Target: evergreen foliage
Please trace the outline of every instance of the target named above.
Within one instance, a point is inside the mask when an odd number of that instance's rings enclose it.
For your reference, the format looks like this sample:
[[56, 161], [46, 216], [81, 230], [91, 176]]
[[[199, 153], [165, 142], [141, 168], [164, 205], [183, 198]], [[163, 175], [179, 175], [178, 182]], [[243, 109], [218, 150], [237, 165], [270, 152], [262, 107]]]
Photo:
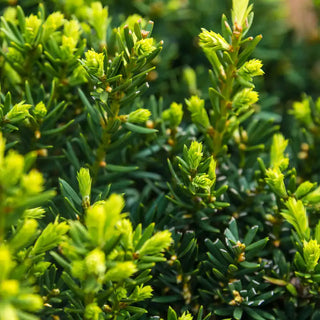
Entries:
[[[318, 44], [291, 41], [294, 36], [282, 18], [286, 6], [282, 0], [276, 10], [274, 0], [250, 0], [217, 1], [219, 10], [208, 11], [208, 1], [149, 0], [145, 1], [24, 0], [20, 1], [0, 1], [0, 259], [0, 320], [77, 319], [95, 320], [156, 319], [181, 320], [238, 319], [262, 320], [319, 319], [320, 267], [320, 188], [319, 184], [320, 100], [315, 94], [316, 75], [307, 73], [303, 62], [295, 64], [301, 51], [306, 52], [306, 61], [315, 68], [317, 60], [311, 59]], [[277, 46], [281, 41], [296, 53], [290, 60]], [[224, 13], [219, 24], [216, 14]], [[275, 60], [280, 67], [276, 75]], [[288, 111], [282, 107], [290, 103]]]

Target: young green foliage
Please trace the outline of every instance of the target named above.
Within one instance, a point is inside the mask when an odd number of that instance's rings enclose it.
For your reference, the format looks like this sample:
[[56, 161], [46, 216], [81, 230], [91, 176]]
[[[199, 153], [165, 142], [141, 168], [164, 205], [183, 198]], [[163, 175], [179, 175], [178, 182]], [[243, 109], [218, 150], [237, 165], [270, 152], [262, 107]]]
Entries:
[[252, 7], [247, 0], [242, 0], [238, 1], [233, 1], [232, 16], [232, 26], [230, 26], [225, 16], [222, 17], [222, 35], [215, 32], [203, 29], [199, 37], [199, 42], [213, 68], [210, 74], [213, 86], [209, 88], [209, 93], [211, 105], [210, 119], [204, 107], [203, 103], [196, 104], [188, 102], [188, 107], [191, 112], [193, 121], [204, 135], [207, 143], [214, 157], [222, 155], [226, 152], [228, 143], [233, 134], [239, 127], [240, 123], [249, 117], [253, 111], [252, 107], [258, 100], [258, 93], [253, 90], [254, 86], [252, 82], [253, 78], [263, 74], [261, 61], [254, 59], [246, 61], [260, 40], [262, 36], [244, 38], [246, 34], [249, 30], [253, 19]]
[[45, 259], [45, 254], [56, 247], [69, 229], [65, 222], [59, 223], [57, 218], [54, 224], [50, 223], [41, 231], [38, 221], [45, 211], [37, 205], [43, 204], [54, 196], [55, 192], [51, 191], [44, 191], [44, 180], [42, 174], [35, 170], [30, 168], [35, 158], [34, 153], [23, 156], [12, 150], [5, 154], [5, 140], [0, 133], [0, 179], [1, 189], [0, 196], [2, 200], [0, 210], [0, 319], [39, 319], [35, 314], [43, 308], [44, 301], [37, 291], [36, 282], [38, 278], [42, 276], [51, 263]]
[[[125, 204], [122, 196], [113, 194], [107, 199], [95, 202], [91, 206], [88, 198], [83, 224], [79, 221], [69, 221], [70, 229], [67, 237], [60, 243], [62, 257], [54, 252], [50, 253], [64, 269], [62, 278], [71, 291], [72, 295], [79, 298], [83, 307], [75, 309], [71, 301], [67, 302], [68, 308], [80, 316], [84, 315], [84, 319], [95, 319], [99, 317], [108, 318], [119, 314], [124, 319], [143, 314], [148, 311], [142, 308], [131, 306], [135, 303], [152, 297], [152, 288], [144, 283], [152, 278], [150, 272], [155, 263], [166, 260], [163, 256], [163, 251], [170, 246], [172, 241], [171, 234], [168, 230], [160, 231], [153, 235], [154, 225], [149, 225], [143, 232], [140, 224], [135, 230], [125, 214], [121, 213]], [[85, 184], [91, 183], [91, 179], [86, 169], [81, 168], [77, 175], [81, 194], [86, 196], [90, 190], [90, 184], [84, 188]]]
[[[253, 7], [248, 0], [233, 0], [230, 21], [222, 15], [220, 32], [203, 29], [196, 42], [186, 36], [203, 25], [215, 22], [215, 13], [227, 7], [227, 1], [214, 1], [216, 11], [209, 10], [208, 1], [151, 0], [145, 1], [25, 0], [1, 5], [0, 58], [0, 114], [2, 138], [0, 142], [0, 319], [95, 319], [134, 320], [160, 317], [172, 320], [233, 319], [319, 319], [320, 225], [318, 217], [320, 196], [318, 151], [319, 139], [319, 102], [306, 97], [293, 104], [292, 117], [287, 117], [281, 108], [303, 88], [308, 91], [308, 80], [317, 89], [317, 59], [311, 58], [306, 41], [289, 46], [293, 33], [284, 38], [279, 21], [284, 5], [268, 0], [255, 1], [256, 27], [266, 34], [263, 48], [255, 53], [263, 59], [269, 76], [255, 88], [255, 78], [264, 75], [261, 59], [249, 57], [262, 37], [247, 37], [253, 20]], [[200, 45], [212, 66], [208, 96], [202, 93], [207, 86], [201, 57], [188, 55], [200, 52]], [[168, 39], [165, 53], [160, 56], [162, 35]], [[142, 15], [157, 20], [158, 25], [152, 37], [153, 22], [143, 19]], [[153, 97], [146, 99], [143, 94], [151, 82]], [[303, 64], [305, 57], [308, 70], [296, 66]], [[184, 113], [182, 101], [186, 104], [188, 112]], [[265, 20], [273, 23], [266, 27]]]
[[105, 160], [107, 149], [111, 142], [113, 137], [119, 130], [122, 124], [129, 131], [145, 134], [157, 132], [156, 130], [143, 127], [150, 116], [150, 110], [143, 108], [139, 108], [127, 114], [123, 113], [123, 110], [147, 89], [149, 85], [146, 81], [146, 75], [155, 68], [149, 65], [162, 49], [162, 42], [157, 43], [151, 36], [151, 31], [153, 24], [151, 21], [147, 22], [138, 19], [133, 26], [134, 30], [130, 30], [127, 24], [123, 28], [113, 29], [113, 35], [114, 43], [110, 44], [110, 48], [100, 53], [93, 50], [90, 50], [85, 53], [85, 59], [80, 60], [86, 70], [90, 79], [95, 86], [95, 90], [91, 95], [98, 101], [95, 110], [88, 110], [94, 117], [94, 122], [102, 124], [101, 138], [96, 154], [96, 158], [92, 168], [95, 180], [99, 170], [100, 163]]
[[183, 151], [183, 158], [177, 157], [179, 173], [175, 171], [169, 159], [169, 167], [173, 176], [174, 181], [177, 185], [177, 190], [174, 190], [170, 185], [169, 187], [171, 192], [168, 199], [174, 202], [180, 206], [188, 209], [197, 208], [222, 208], [228, 206], [228, 203], [217, 201], [217, 198], [223, 194], [226, 190], [228, 186], [222, 186], [216, 190], [216, 162], [212, 156], [204, 158], [202, 150], [203, 146], [201, 142], [193, 141], [189, 148], [185, 145]]

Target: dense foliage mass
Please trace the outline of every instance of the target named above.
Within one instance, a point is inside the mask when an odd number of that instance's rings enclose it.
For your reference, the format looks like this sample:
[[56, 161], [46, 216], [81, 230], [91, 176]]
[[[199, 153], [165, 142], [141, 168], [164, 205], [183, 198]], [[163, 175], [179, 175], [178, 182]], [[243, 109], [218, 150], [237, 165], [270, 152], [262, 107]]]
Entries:
[[248, 319], [253, 320], [320, 319], [320, 220], [319, 151], [320, 141], [320, 99], [316, 96], [319, 85], [319, 39], [317, 23], [319, 4], [315, 1], [311, 17], [314, 24], [300, 32], [298, 24], [288, 24], [286, 2], [273, 0], [229, 0], [131, 0], [87, 1], [81, 0], [17, 1], [5, 0], [0, 5], [0, 320], [77, 319], [97, 320], [154, 319], [159, 318], [171, 320]]

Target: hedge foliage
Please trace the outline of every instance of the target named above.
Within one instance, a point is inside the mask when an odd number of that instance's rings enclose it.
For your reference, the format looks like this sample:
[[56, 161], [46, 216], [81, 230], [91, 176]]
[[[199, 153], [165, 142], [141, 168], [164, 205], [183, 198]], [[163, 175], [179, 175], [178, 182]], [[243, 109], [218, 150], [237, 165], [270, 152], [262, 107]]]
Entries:
[[[286, 23], [286, 1], [258, 0], [209, 1], [205, 0], [91, 1], [77, 0], [19, 1], [0, 1], [0, 276], [0, 320], [73, 319], [101, 320], [150, 319], [186, 320], [233, 319], [267, 320], [276, 319], [320, 319], [319, 303], [320, 283], [320, 188], [319, 184], [320, 102], [316, 92], [319, 86], [319, 38], [316, 30], [303, 38]], [[314, 2], [313, 18], [317, 18], [319, 4]]]

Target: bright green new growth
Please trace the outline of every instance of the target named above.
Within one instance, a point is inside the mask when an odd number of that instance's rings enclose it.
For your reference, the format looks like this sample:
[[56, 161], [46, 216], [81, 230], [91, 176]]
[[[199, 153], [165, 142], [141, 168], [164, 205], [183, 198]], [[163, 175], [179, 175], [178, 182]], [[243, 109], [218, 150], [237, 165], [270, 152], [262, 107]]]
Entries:
[[317, 187], [317, 188], [309, 193], [303, 198], [306, 202], [311, 204], [315, 204], [319, 203], [320, 199], [320, 187]]
[[250, 107], [252, 105], [258, 101], [258, 93], [254, 91], [250, 88], [246, 88], [236, 94], [233, 99], [233, 106], [235, 110], [235, 111], [239, 109], [243, 109], [243, 110]]
[[183, 111], [182, 104], [179, 104], [175, 102], [173, 102], [172, 104], [171, 102], [170, 108], [163, 111], [162, 116], [162, 117], [164, 121], [169, 123], [170, 128], [177, 128], [180, 124], [182, 120], [183, 116]]
[[[155, 0], [126, 2], [126, 13], [136, 9], [140, 12], [125, 18], [121, 1], [95, 1], [89, 0], [41, 1], [38, 10], [34, 5], [38, 1], [30, 0], [5, 7], [0, 27], [0, 121], [0, 320], [80, 319], [93, 320], [141, 320], [158, 317], [169, 320], [249, 319], [258, 320], [317, 319], [319, 315], [320, 243], [320, 223], [318, 217], [320, 198], [319, 178], [316, 159], [319, 145], [320, 101], [303, 96], [302, 102], [295, 102], [290, 113], [294, 118], [284, 137], [278, 130], [287, 120], [268, 109], [276, 100], [272, 92], [267, 99], [262, 80], [255, 90], [255, 78], [264, 74], [262, 60], [250, 57], [262, 36], [247, 36], [253, 20], [253, 7], [248, 0], [233, 0], [231, 20], [222, 15], [220, 32], [202, 28], [198, 40], [183, 46], [186, 52], [202, 49], [211, 65], [208, 94], [203, 93], [206, 68], [193, 58], [191, 67], [184, 65], [181, 73], [179, 52], [169, 47], [176, 34], [170, 34], [166, 54], [158, 56], [164, 43], [152, 35], [153, 23], [142, 16], [160, 18], [156, 32], [166, 33], [162, 24], [178, 22], [187, 27], [175, 30], [179, 38], [193, 30], [193, 9], [204, 7], [197, 17], [208, 11], [207, 4], [202, 1]], [[275, 59], [274, 52], [265, 55], [266, 70], [270, 70], [270, 60], [289, 72], [285, 75], [294, 83], [297, 77], [290, 65], [291, 59]], [[304, 128], [292, 140], [294, 128], [299, 124]], [[150, 88], [155, 95], [150, 98], [143, 94]], [[282, 104], [289, 90], [278, 97]], [[271, 4], [263, 0], [254, 6]], [[265, 87], [271, 88], [268, 76]], [[282, 85], [275, 82], [279, 93]]]
[[153, 237], [152, 237], [146, 241], [138, 251], [139, 257], [143, 257], [147, 255], [154, 255], [160, 252], [161, 252], [165, 251], [163, 250], [169, 247], [172, 241], [171, 237], [171, 233], [167, 230], [156, 233]]
[[183, 158], [177, 157], [178, 166], [180, 170], [180, 173], [174, 171], [174, 169], [169, 160], [169, 168], [176, 182], [178, 183], [177, 190], [170, 187], [171, 195], [168, 199], [181, 206], [189, 209], [202, 207], [221, 208], [228, 206], [228, 203], [217, 201], [217, 198], [221, 196], [228, 188], [226, 185], [216, 188], [216, 169], [217, 163], [213, 156], [207, 157], [203, 157], [203, 144], [193, 140], [189, 148], [185, 144], [183, 150]]
[[262, 37], [260, 35], [255, 38], [250, 37], [243, 39], [250, 28], [253, 17], [251, 13], [252, 7], [248, 0], [242, 1], [233, 1], [232, 18], [232, 26], [230, 26], [226, 17], [222, 16], [222, 34], [218, 34], [214, 32], [203, 29], [199, 37], [199, 44], [203, 49], [212, 67], [210, 74], [212, 85], [209, 89], [209, 93], [211, 106], [210, 115], [210, 121], [203, 104], [196, 103], [195, 98], [187, 102], [193, 121], [197, 126], [202, 127], [202, 132], [215, 158], [225, 155], [228, 148], [227, 144], [234, 133], [238, 130], [241, 123], [249, 117], [254, 111], [252, 107], [258, 100], [258, 93], [252, 89], [254, 85], [252, 82], [255, 76], [263, 75], [261, 60], [254, 59], [246, 61]]
[[[201, 161], [203, 156], [202, 149], [202, 144], [196, 141], [193, 141], [190, 146], [188, 150], [189, 151], [185, 151], [184, 154], [186, 160], [188, 165], [191, 170], [196, 170], [199, 165]], [[186, 150], [186, 148], [185, 146], [185, 150]]]
[[46, 252], [56, 247], [61, 241], [64, 237], [63, 236], [67, 233], [69, 229], [68, 225], [64, 222], [59, 223], [56, 221], [53, 223], [48, 224], [36, 241], [31, 253], [35, 255]]
[[150, 110], [141, 108], [138, 109], [132, 112], [128, 115], [128, 122], [135, 123], [142, 123], [142, 124], [146, 122], [149, 118], [151, 114]]
[[200, 40], [200, 46], [207, 49], [211, 49], [215, 51], [218, 50], [224, 50], [228, 51], [232, 47], [228, 43], [221, 35], [216, 33], [212, 31], [209, 31], [203, 28], [202, 32], [199, 36]]
[[108, 200], [95, 203], [88, 209], [85, 219], [88, 230], [89, 235], [92, 241], [97, 245], [103, 247], [110, 236], [117, 233], [115, 229], [115, 224], [119, 221], [121, 212], [124, 206], [124, 200], [121, 196], [113, 194]]
[[88, 208], [90, 205], [90, 200], [91, 188], [92, 180], [90, 176], [89, 170], [85, 168], [81, 168], [77, 175], [77, 178], [79, 186], [79, 191], [82, 197], [82, 205], [84, 208]]
[[186, 312], [185, 312], [181, 315], [183, 316], [178, 317], [178, 320], [193, 320], [193, 319], [192, 315]]
[[303, 256], [306, 263], [307, 269], [310, 272], [314, 271], [315, 267], [319, 264], [318, 263], [320, 256], [320, 244], [315, 240], [310, 240], [309, 242], [305, 241], [303, 243]]
[[288, 140], [285, 140], [282, 134], [275, 134], [273, 137], [270, 154], [270, 166], [275, 169], [279, 168], [281, 170], [285, 170], [288, 166], [289, 162], [289, 158], [285, 157], [284, 152], [288, 144]]
[[285, 205], [287, 208], [287, 210], [282, 210], [281, 214], [287, 221], [293, 225], [300, 239], [304, 239], [308, 240], [310, 237], [310, 231], [309, 227], [307, 214], [305, 208], [301, 200], [296, 201], [294, 198], [290, 198], [286, 201]]
[[44, 212], [42, 208], [36, 207], [54, 196], [54, 192], [49, 191], [43, 192], [44, 181], [42, 175], [34, 169], [27, 172], [28, 165], [27, 161], [34, 160], [34, 155], [29, 155], [29, 159], [11, 150], [5, 155], [5, 140], [1, 133], [0, 138], [0, 180], [3, 187], [0, 194], [2, 200], [0, 211], [0, 295], [0, 319], [21, 319], [21, 314], [30, 319], [38, 319], [33, 314], [43, 308], [43, 298], [36, 293], [35, 280], [44, 274], [50, 263], [45, 260], [44, 254], [55, 247], [62, 239], [68, 228], [65, 222], [59, 223], [57, 219], [54, 224], [50, 224], [41, 232], [39, 228], [39, 224], [36, 219], [40, 219]]
[[[71, 221], [69, 235], [60, 242], [62, 257], [52, 253], [58, 263], [66, 267], [63, 276], [70, 289], [81, 293], [82, 301], [85, 308], [84, 312], [86, 319], [95, 319], [96, 315], [117, 314], [127, 315], [131, 311], [137, 314], [147, 312], [143, 309], [134, 309], [129, 306], [134, 303], [152, 297], [152, 288], [136, 284], [135, 278], [139, 279], [139, 273], [143, 272], [144, 276], [150, 273], [150, 269], [157, 261], [166, 261], [163, 257], [163, 251], [169, 247], [172, 242], [171, 233], [167, 230], [158, 232], [152, 235], [154, 226], [150, 225], [145, 231], [149, 234], [148, 238], [141, 231], [141, 225], [134, 230], [129, 220], [121, 213], [124, 206], [124, 200], [120, 195], [112, 194], [107, 200], [99, 201], [87, 208], [84, 225], [77, 221]], [[100, 294], [104, 296], [103, 305], [98, 303]], [[71, 276], [80, 282], [80, 287], [72, 280]], [[126, 302], [122, 307], [120, 303]]]
[[309, 99], [305, 98], [302, 102], [297, 101], [293, 103], [293, 108], [292, 113], [295, 117], [298, 120], [308, 127], [312, 125], [312, 116], [311, 112], [310, 103]]
[[304, 196], [308, 195], [310, 198], [310, 191], [314, 188], [316, 184], [309, 182], [311, 181], [306, 181], [302, 183], [301, 183], [295, 192], [295, 195], [297, 199], [303, 198], [304, 201], [306, 201], [306, 197]]
[[251, 59], [243, 64], [243, 65], [239, 70], [239, 75], [245, 80], [251, 82], [253, 77], [260, 76], [264, 74], [262, 67], [263, 66], [261, 60], [255, 59]]
[[238, 25], [241, 29], [244, 25], [245, 21], [250, 13], [252, 9], [252, 5], [249, 6], [249, 0], [233, 0], [232, 5], [232, 19], [233, 23]]
[[85, 60], [83, 60], [83, 63], [87, 69], [89, 73], [99, 78], [103, 76], [104, 74], [104, 61], [105, 57], [104, 53], [98, 53], [92, 50], [88, 50], [85, 54]]
[[201, 131], [201, 128], [205, 132], [210, 126], [209, 118], [204, 106], [205, 104], [204, 100], [196, 96], [192, 96], [191, 98], [185, 101], [187, 105], [189, 112], [190, 110], [192, 120], [198, 127]]
[[279, 169], [268, 169], [266, 172], [266, 179], [265, 179], [267, 183], [270, 187], [278, 196], [282, 198], [286, 198], [287, 194], [284, 182], [284, 176], [280, 171]]

